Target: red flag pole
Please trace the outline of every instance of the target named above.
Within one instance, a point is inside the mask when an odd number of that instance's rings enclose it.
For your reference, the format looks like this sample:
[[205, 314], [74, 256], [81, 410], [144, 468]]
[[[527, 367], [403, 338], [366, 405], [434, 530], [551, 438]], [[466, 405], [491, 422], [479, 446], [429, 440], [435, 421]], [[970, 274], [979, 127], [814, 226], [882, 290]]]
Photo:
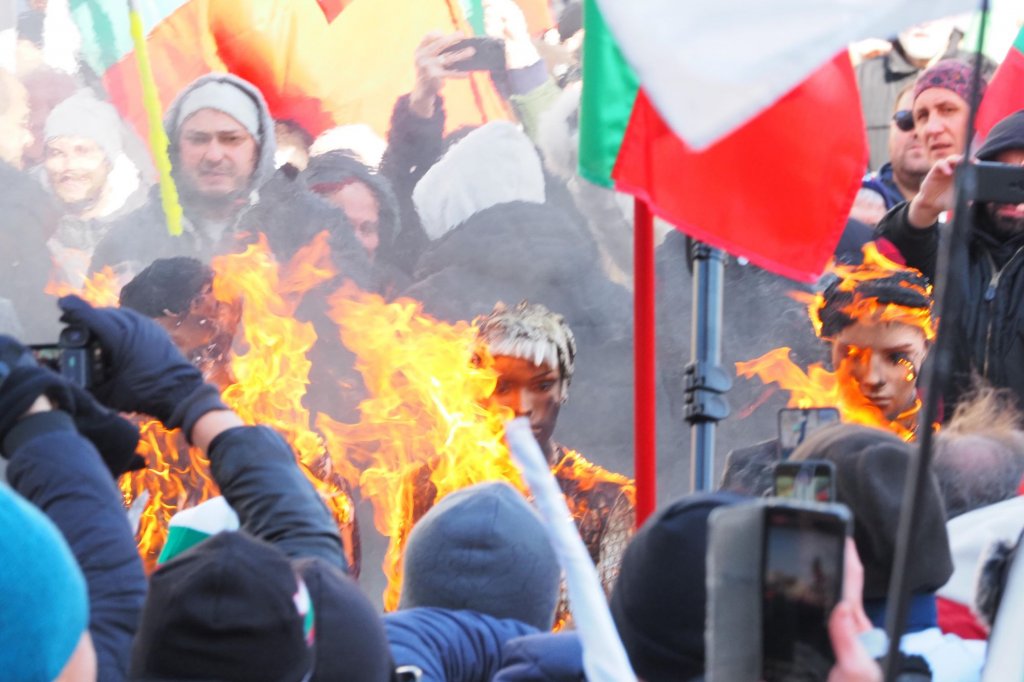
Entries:
[[635, 197], [634, 204], [634, 416], [635, 442], [634, 467], [636, 486], [636, 521], [638, 528], [654, 510], [656, 505], [656, 329], [655, 294], [654, 233], [653, 214], [643, 200]]

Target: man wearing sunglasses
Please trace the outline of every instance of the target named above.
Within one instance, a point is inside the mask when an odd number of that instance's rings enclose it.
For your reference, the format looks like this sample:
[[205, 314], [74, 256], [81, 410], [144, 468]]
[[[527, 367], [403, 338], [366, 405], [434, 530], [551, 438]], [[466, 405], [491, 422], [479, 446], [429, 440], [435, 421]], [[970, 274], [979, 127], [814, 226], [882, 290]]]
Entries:
[[912, 111], [913, 99], [913, 86], [908, 86], [899, 96], [889, 127], [888, 146], [889, 160], [878, 171], [867, 176], [857, 196], [851, 216], [871, 225], [876, 224], [886, 212], [902, 202], [911, 200], [917, 193], [931, 166], [918, 136], [915, 131]]

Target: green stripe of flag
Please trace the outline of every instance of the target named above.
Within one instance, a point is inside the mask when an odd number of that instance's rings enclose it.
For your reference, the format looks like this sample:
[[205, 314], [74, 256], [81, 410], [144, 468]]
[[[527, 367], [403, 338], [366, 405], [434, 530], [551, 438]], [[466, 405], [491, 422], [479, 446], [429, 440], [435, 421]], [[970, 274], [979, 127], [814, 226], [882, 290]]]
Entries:
[[579, 166], [581, 175], [592, 182], [607, 187], [613, 187], [612, 173], [639, 89], [639, 82], [635, 73], [625, 60], [600, 14], [595, 0], [584, 0], [583, 88], [581, 101]]

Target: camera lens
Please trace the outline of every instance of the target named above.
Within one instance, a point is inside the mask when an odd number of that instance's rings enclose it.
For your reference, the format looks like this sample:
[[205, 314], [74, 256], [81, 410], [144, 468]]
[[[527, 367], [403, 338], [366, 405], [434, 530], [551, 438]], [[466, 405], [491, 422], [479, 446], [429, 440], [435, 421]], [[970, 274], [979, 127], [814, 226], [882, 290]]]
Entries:
[[60, 333], [59, 343], [62, 347], [75, 348], [80, 348], [87, 345], [89, 338], [89, 332], [87, 328], [76, 326], [68, 326]]

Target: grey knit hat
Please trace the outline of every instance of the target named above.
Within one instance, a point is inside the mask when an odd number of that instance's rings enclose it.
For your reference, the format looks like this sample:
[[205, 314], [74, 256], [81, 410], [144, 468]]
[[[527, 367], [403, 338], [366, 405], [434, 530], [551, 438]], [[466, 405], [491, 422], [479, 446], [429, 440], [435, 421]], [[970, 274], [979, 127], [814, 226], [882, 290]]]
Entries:
[[423, 516], [409, 536], [404, 558], [404, 582], [399, 608], [430, 607], [474, 611], [495, 617], [515, 619], [543, 630], [551, 629], [559, 593], [560, 567], [542, 521], [519, 492], [505, 482], [490, 482], [476, 485], [448, 495]]

